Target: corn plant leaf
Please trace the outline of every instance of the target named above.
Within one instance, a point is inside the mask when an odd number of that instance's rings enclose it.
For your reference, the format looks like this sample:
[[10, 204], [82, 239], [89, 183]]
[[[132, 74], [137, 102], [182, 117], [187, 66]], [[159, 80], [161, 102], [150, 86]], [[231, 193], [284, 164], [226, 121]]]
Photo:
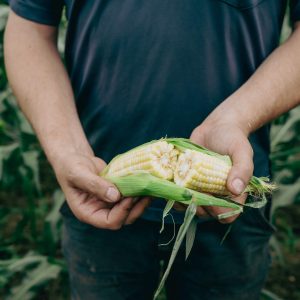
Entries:
[[46, 259], [46, 257], [42, 255], [38, 255], [31, 252], [29, 252], [25, 257], [18, 259], [14, 260], [7, 268], [9, 272], [14, 273], [18, 272], [23, 271], [23, 272], [30, 266], [44, 262]]
[[27, 151], [22, 153], [23, 161], [24, 159], [24, 164], [32, 171], [34, 183], [37, 190], [39, 191], [41, 190], [39, 174], [39, 163], [38, 158], [39, 154], [38, 151], [34, 150], [30, 150], [32, 151]]
[[191, 251], [195, 240], [197, 228], [198, 220], [195, 218], [193, 218], [188, 229], [186, 233], [186, 246], [185, 251], [186, 251], [185, 255], [185, 259], [187, 259]]
[[13, 144], [2, 146], [0, 146], [0, 181], [1, 181], [3, 174], [3, 164], [5, 160], [9, 159], [12, 154], [18, 147], [19, 146], [18, 143], [11, 143]]
[[9, 300], [29, 300], [34, 298], [35, 294], [32, 289], [35, 289], [40, 286], [45, 284], [51, 280], [56, 279], [61, 270], [61, 267], [57, 265], [48, 263], [46, 260], [41, 263], [37, 265], [37, 267], [27, 272], [26, 275], [21, 283], [11, 289], [10, 294], [6, 299]]
[[[293, 132], [292, 128], [294, 127], [296, 123], [300, 122], [299, 114], [295, 113], [296, 114], [292, 115], [284, 125], [280, 127], [280, 129], [271, 141], [271, 149], [276, 149], [277, 146], [283, 142], [287, 141], [292, 138], [293, 134]], [[296, 111], [297, 110], [293, 111], [296, 112]]]
[[261, 293], [262, 297], [263, 300], [285, 300], [272, 292], [266, 289], [262, 289]]
[[175, 202], [174, 200], [168, 200], [163, 212], [162, 221], [161, 230], [160, 228], [160, 233], [162, 233], [164, 229], [165, 219], [169, 213], [173, 206]]
[[[6, 89], [8, 90], [1, 91], [0, 94], [0, 113], [3, 113], [6, 109], [6, 107], [4, 103], [5, 99], [7, 99], [10, 94], [10, 90]], [[0, 17], [1, 19], [1, 15]]]
[[5, 27], [7, 20], [9, 11], [9, 7], [6, 5], [0, 4], [0, 31], [3, 31]]
[[193, 219], [196, 214], [197, 205], [196, 205], [193, 200], [188, 207], [185, 213], [184, 221], [183, 222], [179, 229], [172, 251], [167, 267], [158, 287], [156, 291], [153, 299], [156, 300], [161, 291], [170, 272], [172, 266], [179, 250], [183, 240], [186, 235], [186, 233]]
[[0, 288], [4, 288], [11, 280], [14, 276], [18, 276], [18, 274], [23, 273], [27, 273], [28, 268], [46, 261], [46, 257], [41, 255], [38, 255], [32, 252], [28, 252], [26, 256], [19, 258], [18, 257], [6, 260], [0, 260]]
[[295, 200], [297, 195], [299, 195], [300, 191], [300, 178], [299, 178], [292, 184], [287, 184], [283, 185], [282, 183], [279, 187], [280, 187], [275, 193], [274, 197], [275, 201], [273, 203], [271, 211], [272, 215], [278, 207], [286, 206], [292, 204]]
[[270, 154], [270, 158], [272, 161], [272, 163], [276, 161], [274, 160], [281, 159], [285, 159], [289, 158], [294, 155], [299, 155], [300, 151], [300, 147], [298, 146], [293, 147], [295, 148], [289, 149], [291, 148], [280, 151], [277, 151], [273, 153]]
[[63, 203], [65, 199], [64, 195], [61, 190], [57, 190], [54, 192], [53, 199], [54, 205], [49, 213], [46, 217], [45, 222], [44, 233], [48, 243], [54, 248], [60, 238], [61, 225], [62, 221], [61, 215], [59, 211], [61, 206]]
[[275, 253], [275, 257], [277, 258], [279, 263], [282, 268], [286, 267], [287, 264], [286, 263], [284, 254], [281, 247], [280, 242], [276, 236], [274, 235], [272, 235], [269, 242], [270, 246], [274, 252]]

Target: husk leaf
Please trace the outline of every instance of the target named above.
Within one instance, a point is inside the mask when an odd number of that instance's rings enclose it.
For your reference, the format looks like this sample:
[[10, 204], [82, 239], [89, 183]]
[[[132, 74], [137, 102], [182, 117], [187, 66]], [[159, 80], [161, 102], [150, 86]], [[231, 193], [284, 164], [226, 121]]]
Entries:
[[179, 249], [185, 236], [188, 229], [189, 229], [190, 225], [193, 220], [195, 215], [196, 215], [197, 205], [193, 202], [195, 201], [191, 201], [185, 213], [185, 216], [184, 221], [180, 227], [175, 241], [167, 267], [158, 287], [156, 291], [153, 299], [156, 300], [161, 291], [169, 274]]
[[201, 206], [217, 206], [235, 209], [237, 214], [242, 211], [242, 206], [237, 203], [231, 202], [225, 199], [218, 198], [211, 195], [188, 189], [177, 185], [170, 181], [158, 178], [146, 172], [137, 172], [133, 174], [121, 177], [112, 177], [108, 176], [105, 178], [116, 185], [123, 196], [128, 197], [150, 196], [158, 198], [170, 199], [181, 202], [188, 205], [193, 197], [194, 199], [194, 204]]

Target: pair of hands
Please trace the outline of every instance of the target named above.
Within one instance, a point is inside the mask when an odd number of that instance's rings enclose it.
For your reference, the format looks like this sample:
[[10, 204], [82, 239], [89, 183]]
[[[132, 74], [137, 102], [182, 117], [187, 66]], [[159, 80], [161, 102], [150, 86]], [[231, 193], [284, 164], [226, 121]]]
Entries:
[[[131, 224], [140, 216], [151, 202], [151, 198], [147, 197], [139, 199], [135, 198], [122, 198], [117, 188], [111, 183], [98, 176], [101, 171], [106, 165], [104, 161], [91, 155], [73, 154], [65, 157], [59, 162], [58, 166], [54, 167], [59, 183], [65, 195], [70, 208], [76, 217], [81, 221], [87, 223], [96, 227], [115, 230], [120, 228], [125, 224]], [[253, 172], [253, 151], [246, 134], [239, 127], [229, 123], [218, 124], [215, 122], [211, 125], [204, 123], [195, 129], [190, 138], [194, 142], [202, 145], [216, 152], [229, 155], [233, 162], [233, 166], [230, 172], [227, 183], [227, 187], [234, 196], [234, 200], [241, 203], [245, 203], [246, 195], [240, 195], [245, 188]], [[199, 217], [210, 216], [215, 217], [219, 214], [226, 212], [229, 209], [218, 207], [198, 207], [197, 214]], [[222, 223], [231, 223], [238, 217], [236, 216], [221, 220]], [[175, 208], [179, 210], [185, 210], [184, 206], [176, 203]]]

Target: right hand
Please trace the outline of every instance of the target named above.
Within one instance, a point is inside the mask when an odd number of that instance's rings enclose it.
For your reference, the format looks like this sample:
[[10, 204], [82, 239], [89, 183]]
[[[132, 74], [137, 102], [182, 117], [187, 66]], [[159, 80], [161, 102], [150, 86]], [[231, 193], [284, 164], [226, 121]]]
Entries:
[[100, 228], [116, 230], [121, 228], [123, 224], [131, 224], [141, 215], [150, 203], [150, 198], [146, 197], [138, 200], [129, 197], [122, 198], [116, 186], [99, 176], [100, 173], [106, 165], [104, 161], [94, 156], [72, 153], [59, 158], [53, 165], [58, 181], [65, 195], [68, 204], [74, 215], [81, 221], [96, 227]]

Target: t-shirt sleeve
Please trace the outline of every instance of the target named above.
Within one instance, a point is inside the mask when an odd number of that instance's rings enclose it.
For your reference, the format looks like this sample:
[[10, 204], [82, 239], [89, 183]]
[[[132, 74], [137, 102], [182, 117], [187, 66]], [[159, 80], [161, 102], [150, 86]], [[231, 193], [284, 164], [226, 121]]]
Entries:
[[19, 16], [29, 20], [35, 22], [42, 24], [53, 26], [57, 26], [59, 24], [64, 4], [64, 0], [8, 0], [11, 9]]
[[298, 21], [300, 21], [300, 0], [291, 0], [290, 3], [291, 20], [294, 23]]

